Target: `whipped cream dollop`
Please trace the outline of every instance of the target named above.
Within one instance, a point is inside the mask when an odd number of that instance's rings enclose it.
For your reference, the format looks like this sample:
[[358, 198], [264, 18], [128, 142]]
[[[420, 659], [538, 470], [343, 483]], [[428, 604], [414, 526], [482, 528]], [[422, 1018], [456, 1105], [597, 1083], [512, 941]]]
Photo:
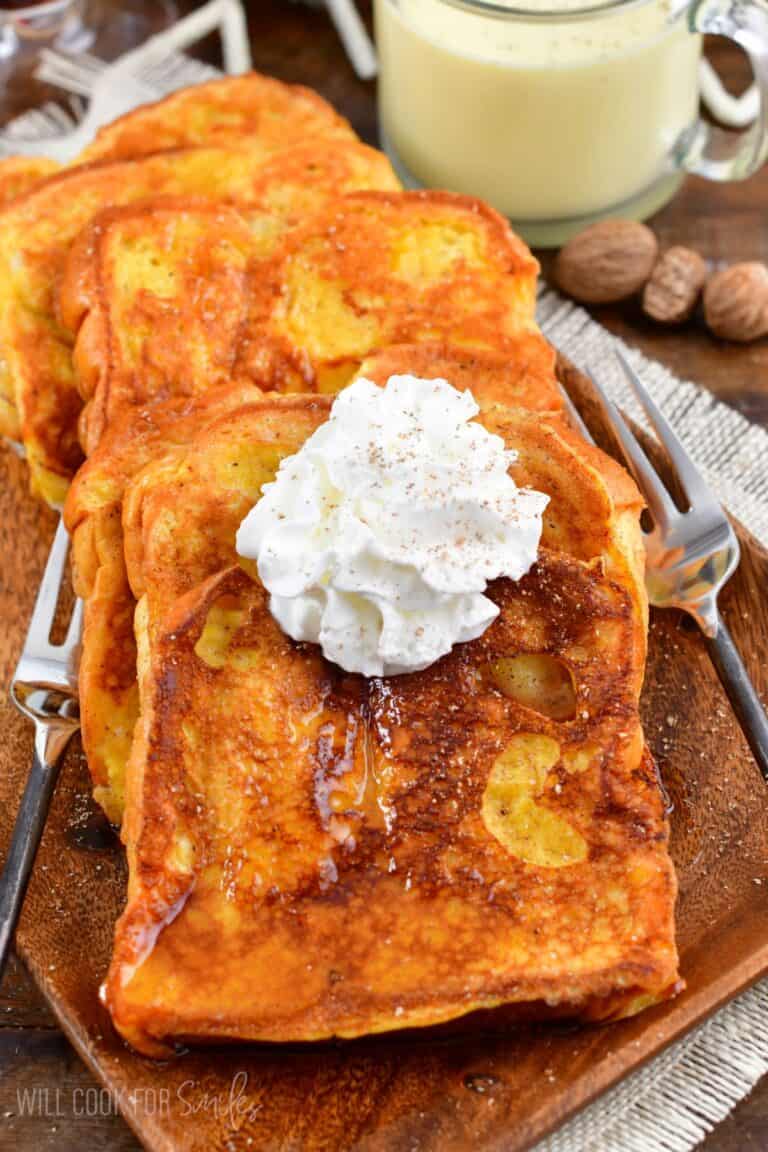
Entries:
[[263, 485], [263, 496], [241, 523], [237, 536], [238, 554], [256, 561], [260, 578], [270, 595], [270, 611], [284, 632], [296, 640], [320, 644], [325, 657], [348, 671], [371, 676], [392, 675], [425, 669], [457, 644], [480, 636], [498, 614], [499, 608], [484, 594], [488, 581], [498, 577], [521, 578], [536, 560], [547, 496], [517, 486], [507, 471], [518, 455], [473, 419], [480, 409], [469, 391], [459, 392], [443, 379], [426, 380], [404, 375], [391, 377], [384, 388], [360, 377], [337, 395], [329, 417], [294, 455], [283, 460], [274, 482]]

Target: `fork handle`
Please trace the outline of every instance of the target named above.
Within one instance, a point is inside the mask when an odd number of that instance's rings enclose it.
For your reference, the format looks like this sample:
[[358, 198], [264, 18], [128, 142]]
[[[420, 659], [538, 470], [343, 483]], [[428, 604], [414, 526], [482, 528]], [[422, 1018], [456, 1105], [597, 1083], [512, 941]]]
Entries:
[[35, 745], [31, 767], [14, 827], [9, 853], [0, 880], [0, 982], [3, 975], [50, 805], [64, 750], [73, 732], [73, 727], [36, 721]]
[[716, 636], [705, 639], [713, 663], [764, 779], [768, 782], [768, 718], [726, 624], [718, 611], [718, 626]]

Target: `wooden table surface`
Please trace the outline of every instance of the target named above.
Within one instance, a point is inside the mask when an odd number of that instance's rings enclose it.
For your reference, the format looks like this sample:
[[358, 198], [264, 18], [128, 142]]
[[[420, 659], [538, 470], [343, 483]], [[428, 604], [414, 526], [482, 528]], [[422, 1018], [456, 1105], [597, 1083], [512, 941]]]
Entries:
[[[64, 1039], [40, 995], [18, 960], [12, 962], [0, 993], [0, 1152], [46, 1152], [81, 1148], [91, 1152], [125, 1152], [139, 1148], [134, 1136], [97, 1090], [90, 1075]], [[254, 67], [267, 73], [314, 87], [346, 115], [362, 138], [376, 144], [375, 86], [356, 80], [325, 12], [286, 0], [255, 0], [247, 5]], [[768, 340], [744, 348], [715, 342], [700, 325], [672, 332], [650, 325], [635, 305], [595, 310], [595, 314], [607, 327], [678, 373], [708, 388], [753, 420], [768, 427]], [[768, 168], [747, 183], [717, 186], [692, 177], [675, 200], [652, 221], [663, 245], [680, 242], [697, 248], [709, 261], [768, 260]], [[702, 1152], [764, 1152], [768, 1147], [768, 1076], [701, 1145]], [[94, 6], [103, 23], [99, 50], [118, 54], [131, 32], [126, 6], [157, 12], [155, 3], [124, 5], [104, 0]], [[6, 119], [46, 93], [29, 79], [13, 85], [0, 65], [0, 119]], [[719, 42], [709, 46], [710, 54], [734, 91], [744, 85], [748, 72], [740, 56]], [[217, 44], [205, 42], [199, 54], [216, 63]], [[192, 0], [182, 0], [176, 5], [182, 13], [198, 6]], [[552, 256], [539, 253], [545, 272]]]

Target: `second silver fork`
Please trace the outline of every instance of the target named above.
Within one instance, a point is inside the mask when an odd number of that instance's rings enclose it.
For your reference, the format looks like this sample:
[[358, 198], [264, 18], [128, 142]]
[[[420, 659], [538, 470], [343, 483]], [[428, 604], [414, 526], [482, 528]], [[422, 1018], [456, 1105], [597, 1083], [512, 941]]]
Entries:
[[739, 543], [731, 523], [671, 427], [625, 357], [617, 349], [615, 357], [665, 449], [689, 507], [684, 512], [678, 508], [641, 445], [595, 375], [591, 378], [608, 420], [616, 434], [626, 460], [646, 500], [653, 525], [645, 535], [646, 555], [646, 584], [650, 603], [658, 607], [678, 607], [692, 616], [704, 634], [710, 656], [764, 778], [768, 781], [768, 718], [717, 605], [719, 592], [738, 566], [740, 555]]

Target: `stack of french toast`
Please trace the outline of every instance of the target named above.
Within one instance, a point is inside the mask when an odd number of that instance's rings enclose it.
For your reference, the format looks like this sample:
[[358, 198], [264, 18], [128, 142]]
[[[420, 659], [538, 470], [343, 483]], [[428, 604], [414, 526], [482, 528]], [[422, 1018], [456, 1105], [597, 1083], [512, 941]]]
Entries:
[[[72, 537], [75, 587], [86, 604], [80, 680], [82, 735], [97, 800], [122, 832], [130, 864], [127, 906], [118, 924], [105, 996], [116, 1027], [139, 1051], [160, 1055], [177, 1041], [213, 1039], [311, 1040], [433, 1024], [504, 1004], [525, 1014], [611, 1019], [665, 998], [678, 986], [674, 925], [675, 886], [663, 797], [638, 716], [648, 633], [638, 492], [627, 473], [569, 427], [555, 373], [555, 356], [534, 322], [538, 263], [501, 217], [478, 200], [443, 192], [403, 192], [388, 162], [315, 94], [253, 73], [184, 90], [105, 127], [77, 163], [61, 171], [43, 160], [0, 164], [0, 429], [25, 449], [33, 492], [63, 510]], [[278, 468], [329, 416], [334, 394], [360, 375], [380, 385], [399, 373], [444, 380], [476, 397], [481, 423], [517, 452], [513, 479], [549, 495], [537, 565], [520, 581], [497, 580], [487, 590], [501, 612], [485, 633], [420, 672], [384, 678], [348, 674], [279, 630], [255, 568], [235, 554], [236, 530]]]

